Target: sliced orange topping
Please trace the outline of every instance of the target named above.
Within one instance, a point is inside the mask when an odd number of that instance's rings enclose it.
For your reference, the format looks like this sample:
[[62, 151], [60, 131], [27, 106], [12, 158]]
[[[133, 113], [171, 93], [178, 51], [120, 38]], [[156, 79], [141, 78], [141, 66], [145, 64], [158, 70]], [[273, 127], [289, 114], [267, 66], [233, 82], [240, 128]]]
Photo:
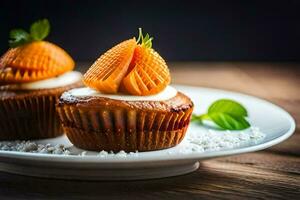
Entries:
[[[152, 38], [147, 33], [144, 38], [140, 28], [140, 34], [138, 40], [132, 39], [123, 42], [109, 50], [98, 59], [85, 74], [83, 82], [89, 87], [105, 93], [116, 93], [120, 91], [134, 95], [138, 95], [143, 96], [155, 94], [161, 92], [170, 82], [170, 74], [166, 63], [162, 57], [157, 52], [152, 49]], [[142, 44], [138, 44], [140, 40]]]
[[35, 81], [45, 79], [59, 75], [73, 69], [75, 64], [73, 60], [64, 50], [57, 46], [51, 43], [44, 41], [34, 41], [27, 44], [17, 47], [9, 49], [0, 59], [0, 83], [2, 84], [19, 83]]
[[151, 48], [145, 48], [140, 45], [135, 48], [134, 58], [131, 64], [132, 69], [124, 78], [122, 83], [126, 91], [131, 94], [136, 95], [143, 95], [141, 96], [156, 94], [163, 90], [170, 82], [170, 74], [166, 63], [162, 57], [156, 52]]
[[129, 39], [115, 46], [109, 50], [98, 59], [90, 68], [84, 75], [83, 81], [87, 86], [106, 93], [117, 93], [120, 84], [127, 71], [129, 65], [131, 61], [133, 56], [134, 50], [137, 44], [135, 39]]

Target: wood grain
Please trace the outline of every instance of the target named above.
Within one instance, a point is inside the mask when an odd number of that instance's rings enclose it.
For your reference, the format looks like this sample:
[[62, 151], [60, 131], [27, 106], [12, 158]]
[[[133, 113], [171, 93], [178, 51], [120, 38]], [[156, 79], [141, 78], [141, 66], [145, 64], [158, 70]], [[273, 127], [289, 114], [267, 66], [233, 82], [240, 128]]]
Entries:
[[[116, 182], [94, 182], [51, 180], [0, 173], [0, 199], [18, 199], [22, 198], [29, 199], [100, 199], [142, 199], [238, 199], [298, 199], [300, 195], [300, 131], [297, 127], [296, 133], [285, 142], [263, 151], [216, 159], [202, 162], [200, 168], [195, 172], [187, 175], [170, 178], [144, 181]], [[296, 120], [298, 126], [300, 122], [300, 64], [294, 63], [238, 63], [170, 63], [173, 83], [176, 83], [232, 90], [261, 97], [281, 106], [290, 112]], [[84, 66], [79, 69], [84, 71]]]

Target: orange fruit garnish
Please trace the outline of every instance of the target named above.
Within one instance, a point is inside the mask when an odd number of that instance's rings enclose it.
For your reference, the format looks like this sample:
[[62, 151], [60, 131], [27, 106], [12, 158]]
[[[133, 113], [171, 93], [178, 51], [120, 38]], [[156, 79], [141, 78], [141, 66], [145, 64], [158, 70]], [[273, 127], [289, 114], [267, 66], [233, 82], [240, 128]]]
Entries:
[[122, 82], [126, 91], [131, 94], [136, 95], [144, 96], [158, 93], [164, 89], [170, 82], [170, 74], [166, 63], [162, 57], [156, 52], [150, 48], [145, 48], [140, 45], [136, 47], [134, 55], [134, 59], [130, 65], [133, 65], [132, 69], [124, 78]]
[[0, 84], [21, 83], [35, 81], [57, 76], [73, 69], [75, 65], [73, 60], [64, 50], [52, 43], [44, 41], [34, 41], [27, 44], [17, 47], [9, 49], [0, 59]]
[[117, 93], [120, 84], [127, 71], [129, 65], [131, 61], [133, 56], [134, 50], [137, 44], [135, 39], [129, 39], [115, 46], [109, 50], [98, 59], [89, 69], [84, 75], [83, 82], [89, 87], [100, 91], [106, 93]]
[[87, 86], [95, 89], [101, 92], [108, 93], [116, 93], [120, 91], [130, 94], [143, 96], [155, 94], [160, 92], [171, 82], [170, 74], [166, 63], [162, 57], [157, 52], [152, 49], [152, 37], [151, 39], [147, 33], [144, 38], [140, 28], [140, 34], [138, 40], [133, 39], [122, 42], [108, 51], [97, 60], [86, 73], [83, 81]]

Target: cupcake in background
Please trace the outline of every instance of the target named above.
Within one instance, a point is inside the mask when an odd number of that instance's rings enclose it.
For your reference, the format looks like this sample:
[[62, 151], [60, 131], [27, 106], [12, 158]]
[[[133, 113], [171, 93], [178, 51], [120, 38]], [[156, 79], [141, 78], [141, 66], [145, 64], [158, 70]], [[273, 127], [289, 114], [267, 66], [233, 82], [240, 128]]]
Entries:
[[75, 64], [70, 55], [57, 45], [43, 40], [46, 38], [50, 30], [50, 25], [47, 19], [43, 19], [36, 22], [31, 25], [29, 33], [21, 29], [15, 29], [10, 32], [10, 39], [9, 44], [11, 48], [0, 58], [0, 140], [32, 139], [56, 137], [62, 134], [55, 107], [58, 98], [64, 91], [81, 86], [81, 78], [82, 76], [80, 72], [73, 71]]

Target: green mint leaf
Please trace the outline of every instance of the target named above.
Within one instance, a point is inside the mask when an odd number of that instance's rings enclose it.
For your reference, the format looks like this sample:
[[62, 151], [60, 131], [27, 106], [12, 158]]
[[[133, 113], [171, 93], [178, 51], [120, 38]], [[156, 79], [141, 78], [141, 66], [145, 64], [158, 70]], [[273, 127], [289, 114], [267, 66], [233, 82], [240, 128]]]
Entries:
[[241, 117], [245, 117], [249, 114], [247, 114], [247, 110], [239, 103], [235, 101], [227, 99], [221, 99], [216, 101], [209, 107], [208, 112], [209, 116], [212, 113], [225, 113], [234, 116]]
[[210, 118], [208, 114], [198, 115], [193, 114], [191, 120], [192, 121], [202, 123], [203, 120], [210, 120]]
[[192, 123], [194, 121], [196, 122], [202, 119], [199, 119], [199, 116], [194, 114], [193, 114], [191, 118]]
[[235, 101], [228, 99], [220, 99], [211, 104], [212, 105], [208, 108], [208, 112], [206, 114], [198, 115], [193, 115], [192, 117], [192, 121], [203, 125], [203, 121], [208, 120], [214, 122], [219, 128], [227, 130], [242, 130], [247, 128], [251, 126], [250, 125], [246, 118], [244, 118], [248, 116], [246, 108], [244, 107], [239, 103]]
[[13, 48], [16, 47], [17, 47], [30, 42], [35, 41], [44, 40], [42, 39], [46, 38], [50, 31], [50, 25], [48, 20], [46, 19], [41, 19], [43, 20], [39, 20], [33, 23], [30, 28], [30, 34], [24, 30], [22, 29], [14, 29], [10, 31], [9, 36], [9, 46]]
[[250, 124], [246, 121], [244, 117], [241, 117], [235, 116], [225, 113], [215, 112], [217, 113], [213, 113], [209, 114], [210, 119], [221, 128], [227, 130], [242, 130], [247, 128], [250, 127]]
[[43, 20], [39, 20], [33, 23], [30, 28], [30, 34], [33, 39], [38, 41], [41, 40], [42, 40], [47, 37], [50, 31], [50, 24], [48, 20], [46, 19], [41, 19]]
[[14, 29], [10, 31], [9, 36], [10, 40], [9, 41], [9, 46], [12, 48], [22, 45], [31, 41], [31, 37], [30, 34], [25, 31], [26, 30], [20, 29]]

